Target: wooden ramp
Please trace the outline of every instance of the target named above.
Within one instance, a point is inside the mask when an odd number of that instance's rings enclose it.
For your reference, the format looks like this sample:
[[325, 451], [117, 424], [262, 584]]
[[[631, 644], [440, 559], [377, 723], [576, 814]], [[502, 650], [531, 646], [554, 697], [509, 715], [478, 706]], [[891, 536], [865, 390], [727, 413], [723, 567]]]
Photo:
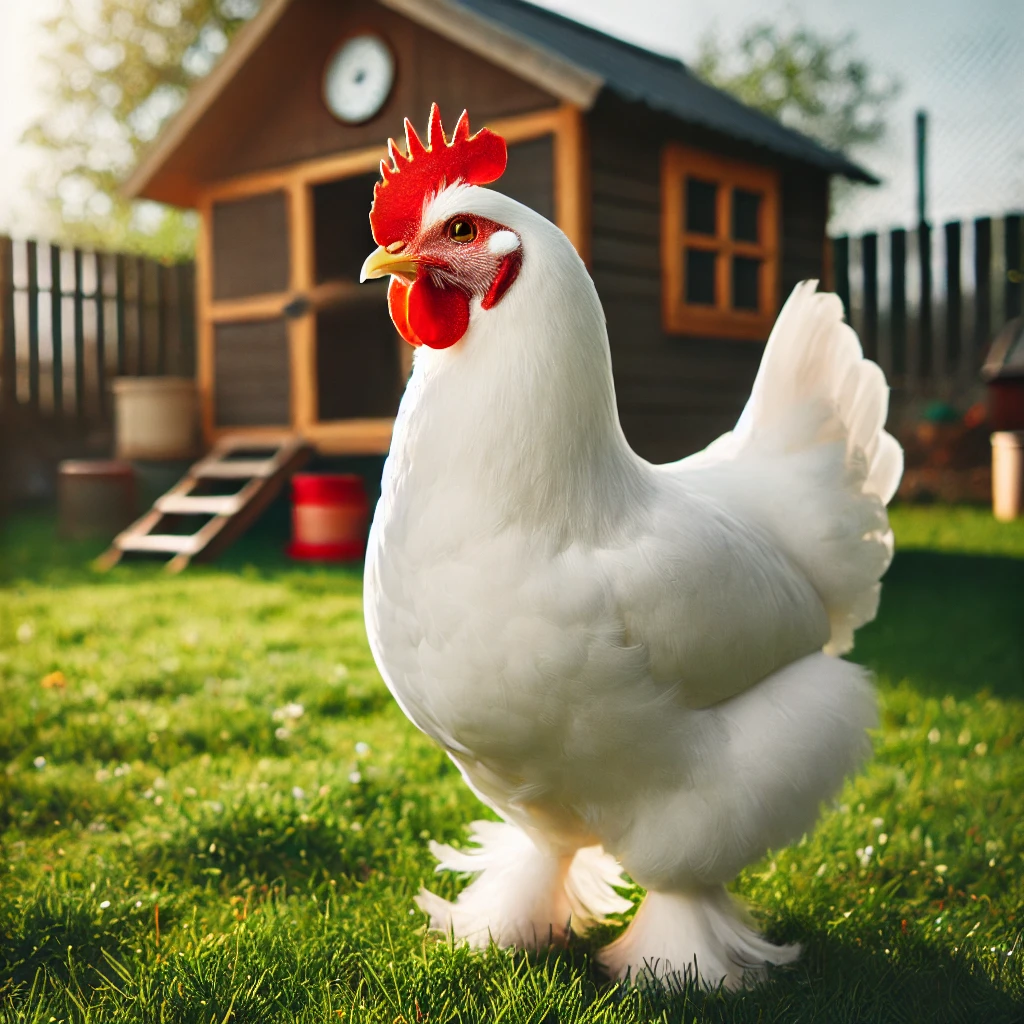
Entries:
[[[152, 509], [118, 535], [96, 563], [101, 569], [109, 569], [127, 555], [167, 555], [166, 571], [178, 573], [194, 561], [208, 561], [214, 559], [249, 527], [277, 495], [286, 482], [311, 456], [313, 448], [298, 437], [289, 436], [267, 442], [228, 440], [218, 443], [210, 453], [193, 465], [179, 482], [155, 502]], [[190, 520], [198, 525], [194, 532], [179, 532]]]

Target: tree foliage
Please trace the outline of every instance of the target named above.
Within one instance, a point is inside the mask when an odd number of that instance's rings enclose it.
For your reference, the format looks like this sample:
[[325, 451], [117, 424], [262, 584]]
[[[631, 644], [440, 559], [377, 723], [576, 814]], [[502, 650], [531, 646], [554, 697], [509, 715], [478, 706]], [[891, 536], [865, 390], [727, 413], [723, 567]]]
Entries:
[[49, 206], [54, 218], [54, 235], [75, 244], [131, 250], [165, 258], [180, 258], [192, 253], [195, 227], [193, 216], [157, 204], [127, 202], [118, 187], [169, 118], [180, 108], [191, 85], [211, 69], [234, 31], [257, 11], [260, 0], [61, 0], [57, 14], [45, 24], [52, 46], [44, 57], [50, 69], [48, 110], [29, 130], [25, 139], [50, 152], [45, 170], [33, 184], [36, 191]]
[[758, 23], [743, 31], [735, 45], [727, 46], [714, 34], [704, 37], [694, 68], [702, 77], [745, 102], [834, 149], [845, 151], [862, 150], [880, 142], [885, 135], [887, 110], [900, 89], [896, 78], [880, 75], [856, 52], [854, 35], [825, 36], [807, 27], [782, 28], [772, 23]]

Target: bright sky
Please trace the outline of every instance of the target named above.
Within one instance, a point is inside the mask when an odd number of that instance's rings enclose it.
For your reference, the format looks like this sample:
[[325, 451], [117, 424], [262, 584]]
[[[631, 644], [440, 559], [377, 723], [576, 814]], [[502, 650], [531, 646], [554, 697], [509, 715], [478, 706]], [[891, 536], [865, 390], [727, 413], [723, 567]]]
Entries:
[[[914, 216], [913, 120], [916, 108], [927, 107], [930, 117], [930, 215], [935, 221], [1024, 208], [1024, 13], [1022, 0], [773, 0], [543, 0], [545, 5], [632, 41], [691, 59], [703, 34], [712, 28], [731, 40], [748, 23], [771, 18], [806, 24], [827, 33], [855, 32], [858, 48], [879, 70], [898, 74], [905, 87], [892, 111], [890, 138], [882, 149], [858, 156], [885, 181], [880, 189], [861, 188], [840, 216], [837, 228], [858, 230], [911, 222]], [[23, 234], [42, 230], [43, 217], [33, 206], [24, 185], [40, 158], [17, 140], [39, 109], [42, 72], [38, 55], [46, 40], [39, 24], [53, 0], [0, 0], [0, 227]]]

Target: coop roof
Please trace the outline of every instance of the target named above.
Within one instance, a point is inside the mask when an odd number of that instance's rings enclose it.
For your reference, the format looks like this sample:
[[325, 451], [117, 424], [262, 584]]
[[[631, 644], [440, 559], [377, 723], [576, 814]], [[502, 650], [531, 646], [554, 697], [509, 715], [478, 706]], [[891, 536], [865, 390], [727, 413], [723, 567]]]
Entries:
[[[775, 154], [865, 183], [878, 183], [876, 178], [849, 159], [702, 81], [681, 62], [631, 44], [521, 0], [377, 0], [383, 5], [567, 101], [589, 110], [603, 90], [690, 124], [762, 147]], [[293, 0], [266, 0], [259, 14], [239, 32], [219, 65], [193, 89], [184, 107], [163, 132], [123, 187], [128, 196], [148, 195], [155, 180], [167, 177], [167, 166], [192, 129], [216, 103], [220, 94], [278, 23]]]
[[591, 77], [596, 87], [589, 97], [565, 97], [589, 107], [602, 87], [626, 100], [638, 102], [690, 124], [762, 146], [778, 154], [866, 183], [878, 183], [875, 177], [845, 157], [699, 79], [679, 60], [649, 51], [522, 0], [381, 0], [385, 5], [419, 20], [441, 34], [462, 22], [462, 32], [468, 32], [466, 14], [480, 18], [551, 58]]

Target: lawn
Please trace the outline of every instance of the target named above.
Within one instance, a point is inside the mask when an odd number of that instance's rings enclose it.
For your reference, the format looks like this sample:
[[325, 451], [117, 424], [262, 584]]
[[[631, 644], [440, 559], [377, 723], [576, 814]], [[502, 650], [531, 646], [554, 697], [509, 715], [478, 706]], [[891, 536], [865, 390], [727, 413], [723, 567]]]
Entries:
[[1024, 523], [996, 525], [982, 509], [896, 508], [898, 555], [885, 584], [880, 618], [860, 634], [854, 656], [877, 671], [884, 715], [871, 765], [846, 788], [812, 835], [749, 868], [735, 884], [773, 938], [805, 944], [799, 965], [742, 994], [622, 991], [605, 982], [593, 965], [594, 946], [614, 929], [542, 958], [497, 950], [473, 954], [426, 933], [412, 896], [424, 881], [451, 895], [459, 880], [433, 877], [427, 838], [458, 842], [481, 809], [445, 758], [407, 724], [376, 674], [362, 631], [359, 575], [349, 570], [293, 567], [278, 553], [280, 537], [267, 527], [238, 544], [221, 565], [168, 578], [152, 565], [128, 565], [100, 577], [87, 564], [97, 548], [57, 542], [47, 516], [20, 516], [9, 524], [0, 549], [0, 1022], [374, 1022], [893, 1021], [1024, 1021]]

